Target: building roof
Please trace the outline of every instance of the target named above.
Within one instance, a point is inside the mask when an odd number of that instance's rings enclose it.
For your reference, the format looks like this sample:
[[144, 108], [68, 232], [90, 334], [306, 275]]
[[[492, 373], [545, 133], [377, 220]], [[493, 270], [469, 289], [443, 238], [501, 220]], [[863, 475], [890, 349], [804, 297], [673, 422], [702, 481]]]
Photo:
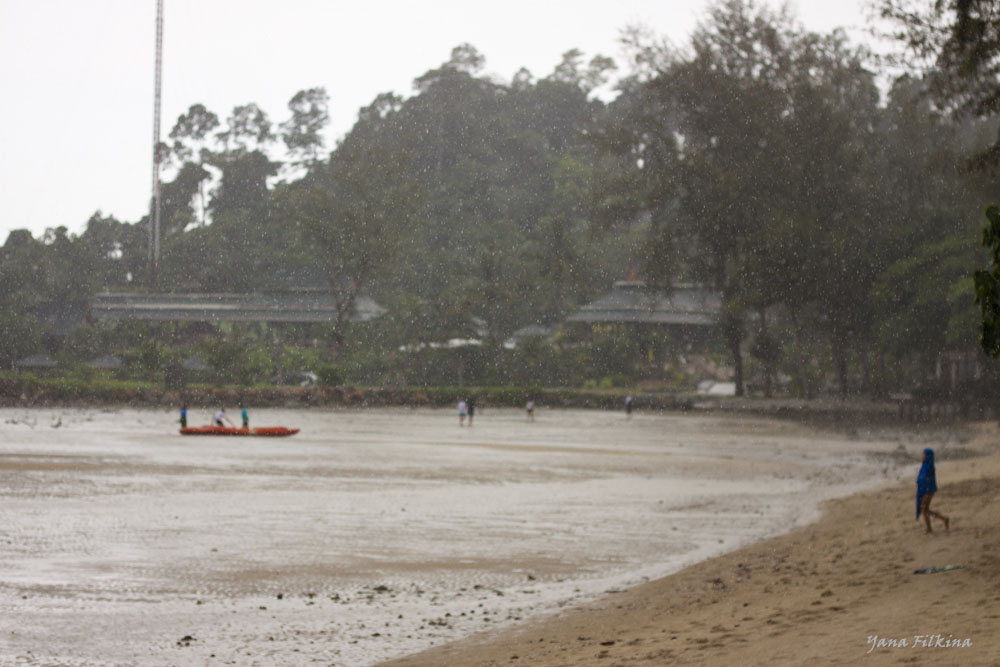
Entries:
[[721, 308], [721, 300], [719, 295], [701, 286], [679, 285], [672, 288], [669, 292], [646, 285], [643, 281], [632, 280], [616, 282], [611, 292], [597, 300], [584, 306], [566, 319], [570, 322], [599, 323], [642, 323], [664, 325], [711, 326], [718, 324]]
[[[304, 291], [257, 294], [179, 294], [175, 293], [147, 294], [106, 293], [95, 296], [91, 303], [91, 314], [97, 320], [131, 319], [153, 321], [199, 321], [332, 322], [336, 319], [337, 303], [330, 292], [308, 292]], [[379, 316], [387, 311], [368, 297], [359, 295], [356, 299], [354, 312], [349, 319], [355, 322], [366, 322]]]
[[107, 355], [94, 359], [88, 365], [94, 368], [105, 369], [114, 369], [121, 368], [124, 364], [121, 359], [113, 355]]
[[194, 355], [195, 356], [190, 356], [184, 359], [181, 365], [183, 369], [193, 371], [203, 371], [210, 370], [209, 366], [201, 357]]
[[52, 368], [56, 366], [57, 362], [47, 355], [43, 354], [36, 354], [19, 360], [15, 362], [15, 366], [22, 368]]
[[554, 326], [538, 324], [533, 324], [522, 327], [516, 331], [510, 336], [515, 339], [530, 338], [536, 337], [541, 338], [551, 337], [557, 331], [558, 327]]

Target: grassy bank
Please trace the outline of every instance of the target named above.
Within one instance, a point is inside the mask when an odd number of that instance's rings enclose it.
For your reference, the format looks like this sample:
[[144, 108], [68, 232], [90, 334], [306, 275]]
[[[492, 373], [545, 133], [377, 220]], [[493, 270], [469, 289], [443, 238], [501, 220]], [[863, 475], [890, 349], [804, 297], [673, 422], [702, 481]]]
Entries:
[[[304, 387], [264, 386], [257, 387], [190, 385], [181, 390], [165, 388], [158, 384], [131, 381], [40, 378], [26, 375], [0, 377], [0, 406], [125, 405], [136, 407], [172, 407], [184, 402], [193, 405], [234, 405], [239, 401], [256, 407], [339, 406], [387, 406], [446, 407], [455, 405], [459, 400], [474, 397], [479, 405], [499, 407], [523, 407], [528, 400], [533, 400], [540, 406], [609, 409], [622, 409], [628, 390], [584, 390], [560, 388], [513, 387], [393, 387], [316, 386]], [[681, 410], [693, 408], [692, 396], [676, 393], [636, 394], [637, 408], [660, 410]]]
[[233, 406], [240, 402], [257, 407], [454, 407], [459, 400], [473, 397], [481, 407], [522, 408], [530, 398], [541, 408], [572, 408], [623, 410], [626, 395], [634, 395], [636, 411], [682, 411], [719, 412], [846, 424], [859, 423], [913, 422], [966, 420], [975, 416], [933, 412], [909, 413], [898, 402], [828, 398], [808, 400], [790, 398], [770, 399], [759, 397], [705, 397], [690, 392], [644, 391], [628, 389], [541, 388], [537, 387], [456, 387], [262, 386], [248, 387], [191, 384], [182, 390], [166, 389], [159, 383], [98, 379], [41, 378], [29, 375], [0, 374], [0, 407], [114, 406], [149, 407], [176, 407], [185, 402], [192, 406]]

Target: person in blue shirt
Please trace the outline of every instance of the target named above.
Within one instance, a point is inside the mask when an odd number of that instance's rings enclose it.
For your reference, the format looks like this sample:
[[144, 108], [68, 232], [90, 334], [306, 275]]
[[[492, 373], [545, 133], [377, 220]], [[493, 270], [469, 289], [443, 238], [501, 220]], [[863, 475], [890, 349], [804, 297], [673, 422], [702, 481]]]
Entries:
[[931, 520], [932, 516], [944, 522], [946, 531], [949, 527], [950, 521], [948, 517], [930, 509], [931, 501], [937, 490], [934, 460], [934, 451], [930, 448], [925, 448], [923, 455], [922, 465], [917, 478], [916, 511], [916, 517], [918, 521], [922, 512], [924, 517], [927, 533], [932, 533]]
[[182, 428], [187, 428], [187, 407], [186, 403], [183, 403], [180, 410], [180, 423]]
[[249, 428], [249, 418], [247, 409], [241, 402], [240, 406], [241, 410], [242, 428], [247, 429]]

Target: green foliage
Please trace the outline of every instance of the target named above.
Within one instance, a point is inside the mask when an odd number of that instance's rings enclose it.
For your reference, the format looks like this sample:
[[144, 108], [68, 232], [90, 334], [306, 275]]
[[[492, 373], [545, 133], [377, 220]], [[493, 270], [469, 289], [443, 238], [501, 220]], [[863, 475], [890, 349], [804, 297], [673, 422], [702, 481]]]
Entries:
[[[901, 60], [917, 71], [923, 72], [928, 90], [940, 108], [952, 109], [966, 115], [992, 117], [997, 114], [1000, 91], [996, 76], [1000, 63], [1000, 19], [995, 0], [966, 0], [947, 2], [942, 1], [915, 3], [905, 0], [876, 0], [874, 6], [881, 17], [890, 21], [893, 27], [887, 34], [904, 48]], [[996, 166], [1000, 161], [1000, 135], [996, 135], [988, 148], [978, 147], [972, 161], [977, 167]]]
[[[504, 347], [513, 332], [528, 324], [555, 324], [608, 289], [632, 265], [652, 284], [696, 282], [716, 289], [724, 298], [723, 339], [737, 373], [747, 350], [769, 376], [781, 366], [808, 397], [835, 372], [840, 387], [877, 365], [894, 381], [918, 382], [944, 350], [966, 350], [979, 321], [969, 303], [973, 290], [982, 311], [983, 348], [1000, 353], [999, 234], [993, 209], [984, 240], [993, 253], [993, 269], [968, 276], [979, 257], [968, 241], [970, 212], [998, 195], [990, 176], [956, 169], [996, 128], [947, 116], [927, 101], [922, 80], [899, 78], [882, 104], [864, 53], [839, 34], [806, 33], [788, 14], [745, 0], [713, 3], [686, 51], [636, 43], [636, 65], [610, 104], [592, 95], [614, 67], [608, 59], [570, 50], [548, 76], [519, 72], [509, 84], [483, 73], [486, 59], [469, 44], [456, 48], [447, 62], [417, 77], [413, 96], [379, 95], [360, 113], [352, 130], [324, 157], [322, 138], [329, 100], [323, 88], [303, 89], [289, 100], [289, 119], [276, 125], [253, 103], [237, 107], [224, 120], [200, 104], [192, 105], [171, 131], [172, 176], [163, 183], [162, 291], [265, 291], [278, 269], [306, 267], [321, 272], [338, 304], [331, 325], [228, 326], [187, 336], [178, 328], [130, 323], [86, 325], [63, 340], [48, 336], [35, 311], [42, 304], [84, 302], [99, 290], [136, 290], [145, 279], [148, 219], [129, 224], [95, 213], [78, 236], [59, 226], [36, 239], [23, 229], [10, 233], [0, 255], [0, 365], [42, 349], [59, 354], [78, 379], [101, 380], [84, 363], [99, 354], [115, 353], [130, 362], [123, 374], [152, 381], [197, 349], [211, 363], [215, 383], [254, 386], [281, 371], [317, 370], [335, 360], [325, 379], [339, 388], [347, 381], [382, 386], [629, 385], [647, 377], [679, 385], [694, 380], [678, 369], [664, 370], [664, 357], [681, 354], [687, 342], [625, 324]], [[368, 294], [390, 311], [372, 322], [353, 322], [354, 304]], [[278, 128], [286, 150], [283, 164], [273, 157]], [[937, 16], [981, 6], [941, 4]], [[987, 50], [973, 53], [991, 67], [995, 50], [986, 39]], [[453, 339], [475, 339], [483, 344], [450, 347]]]
[[299, 346], [289, 345], [283, 345], [281, 349], [280, 362], [283, 369], [294, 372], [303, 371], [310, 371], [320, 366], [320, 352], [316, 349]]
[[155, 381], [169, 357], [169, 350], [158, 342], [155, 338], [147, 333], [142, 339], [139, 345], [122, 351], [122, 356], [138, 374], [143, 380]]
[[316, 162], [323, 144], [322, 130], [329, 120], [328, 108], [329, 98], [324, 88], [315, 88], [300, 91], [287, 103], [293, 117], [281, 124], [282, 138], [291, 153], [306, 162]]
[[873, 301], [884, 313], [877, 332], [879, 344], [901, 358], [915, 353], [923, 357], [925, 364], [933, 364], [939, 351], [950, 346], [967, 347], [973, 342], [974, 326], [966, 330], [964, 336], [958, 336], [958, 332], [970, 323], [970, 317], [974, 312], [972, 295], [969, 283], [970, 268], [975, 265], [978, 253], [969, 237], [955, 237], [941, 242], [927, 244], [916, 249], [913, 255], [894, 263], [882, 274], [872, 290]]
[[34, 316], [16, 313], [15, 311], [0, 309], [0, 369], [12, 369], [16, 361], [38, 352], [42, 349], [39, 324]]
[[988, 222], [982, 232], [982, 245], [990, 249], [991, 257], [990, 270], [977, 270], [974, 275], [975, 299], [981, 310], [981, 329], [980, 344], [984, 351], [995, 358], [1000, 357], [1000, 208], [991, 205], [986, 211]]
[[201, 348], [207, 362], [212, 368], [219, 384], [234, 383], [244, 386], [250, 386], [267, 380], [273, 375], [274, 367], [270, 352], [261, 345], [250, 344], [235, 337], [206, 343]]
[[321, 386], [343, 386], [346, 382], [347, 377], [343, 368], [336, 364], [329, 363], [320, 366], [316, 371], [318, 382]]

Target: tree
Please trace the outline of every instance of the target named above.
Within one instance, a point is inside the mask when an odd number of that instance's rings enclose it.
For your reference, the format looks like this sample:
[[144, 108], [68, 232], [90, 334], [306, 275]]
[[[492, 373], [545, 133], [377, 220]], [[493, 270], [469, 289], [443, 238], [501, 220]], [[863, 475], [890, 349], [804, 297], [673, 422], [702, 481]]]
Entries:
[[638, 61], [653, 68], [627, 80], [622, 102], [615, 106], [628, 131], [609, 136], [633, 162], [619, 167], [622, 176], [639, 185], [640, 198], [615, 202], [623, 210], [649, 214], [652, 236], [647, 247], [648, 273], [664, 283], [681, 277], [711, 284], [723, 297], [725, 315], [722, 328], [732, 355], [738, 393], [742, 393], [742, 350], [747, 318], [755, 312], [765, 324], [769, 308], [787, 308], [802, 350], [804, 309], [818, 300], [827, 300], [826, 325], [842, 391], [846, 391], [848, 351], [865, 335], [868, 319], [864, 296], [883, 263], [877, 222], [870, 214], [868, 145], [877, 111], [878, 94], [872, 73], [863, 68], [864, 53], [847, 45], [842, 34], [818, 35], [801, 30], [788, 13], [772, 11], [748, 0], [728, 0], [713, 5], [692, 38], [690, 56], [664, 46], [635, 44]]
[[227, 152], [233, 149], [247, 151], [263, 149], [275, 139], [272, 124], [263, 110], [253, 103], [235, 107], [227, 120], [227, 127], [216, 134], [216, 138]]
[[1, 309], [0, 314], [0, 368], [9, 370], [13, 370], [15, 364], [18, 360], [37, 352], [42, 348], [40, 332], [41, 328], [34, 314], [5, 309]]
[[988, 222], [983, 231], [982, 245], [988, 248], [991, 254], [991, 262], [989, 270], [977, 270], [974, 275], [975, 299], [981, 310], [981, 331], [980, 344], [983, 349], [994, 358], [1000, 357], [1000, 208], [991, 205], [986, 212]]
[[880, 344], [893, 352], [896, 359], [904, 361], [915, 358], [924, 372], [932, 369], [941, 351], [949, 348], [968, 349], [975, 346], [972, 334], [974, 326], [966, 328], [974, 318], [975, 309], [972, 303], [972, 282], [969, 275], [969, 266], [975, 264], [980, 252], [964, 232], [940, 242], [929, 242], [916, 249], [912, 254], [893, 263], [880, 277], [872, 293], [875, 306], [884, 313], [878, 331]]
[[[903, 58], [907, 65], [926, 69], [933, 96], [943, 108], [982, 117], [995, 116], [1000, 110], [1000, 12], [994, 0], [879, 0], [875, 4], [876, 11], [897, 29], [889, 36], [900, 42], [908, 51], [911, 58]], [[990, 148], [976, 155], [976, 162], [981, 166], [997, 164], [1000, 160], [1000, 130]]]
[[290, 119], [281, 124], [282, 138], [290, 153], [300, 161], [309, 164], [316, 162], [322, 149], [324, 140], [321, 133], [329, 120], [328, 107], [329, 97], [324, 88], [319, 87], [300, 91], [289, 101], [288, 107], [293, 114]]
[[195, 198], [202, 193], [204, 184], [211, 179], [211, 174], [199, 163], [187, 161], [181, 167], [172, 181], [161, 186], [162, 211], [161, 216], [161, 226], [164, 237], [182, 232], [190, 225], [205, 220], [194, 208]]
[[[637, 106], [626, 114], [640, 124], [632, 134], [630, 151], [644, 184], [645, 208], [651, 213], [657, 234], [675, 236], [677, 245], [693, 249], [687, 267], [671, 267], [708, 282], [722, 294], [726, 316], [723, 328], [733, 358], [738, 395], [743, 393], [742, 356], [744, 310], [751, 305], [754, 249], [763, 246], [768, 223], [778, 218], [786, 196], [781, 190], [793, 175], [783, 147], [784, 119], [790, 108], [788, 92], [793, 75], [795, 34], [787, 17], [739, 0], [730, 0], [710, 7], [707, 21], [692, 36], [692, 56], [648, 59], [669, 66], [633, 90]], [[662, 240], [652, 246], [667, 255], [670, 243]], [[661, 267], [656, 273], [664, 277], [669, 273]]]
[[361, 120], [332, 154], [329, 161], [297, 183], [283, 190], [280, 199], [284, 228], [302, 232], [313, 243], [315, 258], [325, 270], [335, 299], [336, 310], [333, 334], [339, 351], [346, 340], [349, 318], [354, 313], [357, 296], [381, 278], [382, 272], [392, 266], [408, 232], [417, 222], [421, 188], [406, 139], [398, 123], [398, 112], [388, 98], [379, 97], [372, 106], [362, 111]]
[[95, 287], [109, 289], [123, 289], [131, 285], [133, 279], [142, 275], [148, 259], [148, 235], [142, 221], [136, 224], [123, 223], [111, 216], [106, 217], [97, 212], [88, 220], [85, 230], [77, 242], [81, 244], [88, 259], [89, 272], [93, 275]]
[[598, 87], [606, 83], [610, 73], [616, 69], [614, 61], [604, 56], [598, 55], [593, 57], [584, 69], [581, 63], [585, 55], [578, 49], [572, 49], [563, 54], [562, 60], [557, 66], [549, 78], [553, 81], [569, 84], [579, 88], [588, 94]]
[[[981, 117], [995, 117], [1000, 111], [1000, 13], [995, 0], [953, 0], [949, 2], [918, 2], [914, 0], [880, 0], [877, 7], [882, 16], [893, 22], [900, 30], [893, 36], [908, 48], [911, 54], [932, 63], [929, 73], [930, 90], [937, 102], [946, 109]], [[981, 310], [980, 345], [992, 357], [1000, 355], [1000, 316], [1000, 296], [997, 292], [996, 278], [1000, 275], [1000, 228], [997, 221], [1000, 214], [994, 205], [986, 209], [988, 222], [982, 233], [982, 243], [992, 253], [992, 264], [988, 270], [977, 270], [974, 275], [975, 299]], [[1000, 165], [1000, 128], [991, 146], [974, 154], [972, 165], [981, 169]]]
[[[170, 134], [170, 138], [174, 140], [171, 151], [180, 171], [174, 180], [176, 192], [171, 193], [163, 192], [163, 198], [166, 203], [168, 193], [172, 199], [182, 199], [181, 195], [188, 195], [188, 187], [193, 181], [197, 181], [197, 192], [200, 202], [200, 214], [196, 217], [201, 224], [205, 224], [207, 209], [205, 186], [213, 175], [204, 169], [206, 164], [210, 159], [211, 153], [207, 146], [207, 142], [212, 133], [220, 124], [218, 116], [201, 104], [193, 104], [186, 113], [179, 116]], [[174, 208], [190, 208], [191, 199], [174, 201]], [[162, 218], [167, 221], [166, 229], [171, 225], [171, 214], [169, 210]], [[186, 225], [191, 220], [177, 220], [174, 226], [182, 222]]]
[[205, 141], [220, 124], [219, 120], [216, 114], [210, 111], [203, 104], [195, 104], [190, 106], [187, 112], [179, 116], [168, 137], [174, 140], [172, 152], [180, 161], [185, 162], [191, 160], [196, 154], [196, 149], [203, 146]]

